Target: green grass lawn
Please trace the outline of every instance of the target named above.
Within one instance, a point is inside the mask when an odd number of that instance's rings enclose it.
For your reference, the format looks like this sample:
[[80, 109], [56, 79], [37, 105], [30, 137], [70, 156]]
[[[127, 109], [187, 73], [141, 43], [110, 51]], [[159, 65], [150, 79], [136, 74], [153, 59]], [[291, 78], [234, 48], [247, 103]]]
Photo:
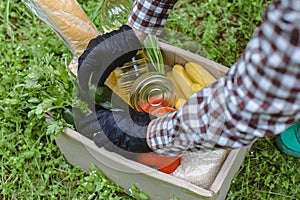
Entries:
[[[73, 57], [62, 41], [42, 22], [35, 16], [18, 0], [5, 0], [0, 2], [0, 100], [0, 156], [1, 160], [0, 181], [0, 199], [134, 199], [131, 194], [140, 194], [141, 198], [147, 199], [133, 187], [131, 192], [127, 192], [110, 181], [92, 167], [89, 175], [67, 163], [54, 141], [55, 137], [67, 126], [61, 116], [61, 112], [67, 107], [73, 104], [72, 97], [74, 77], [68, 74], [67, 67]], [[261, 13], [270, 1], [262, 0], [252, 0], [248, 1], [238, 0], [233, 1], [213, 0], [179, 0], [169, 19], [166, 27], [183, 34], [198, 44], [209, 58], [224, 65], [229, 67], [238, 60], [251, 36], [261, 21]], [[282, 154], [277, 150], [274, 144], [274, 138], [265, 138], [257, 141], [247, 154], [244, 162], [237, 175], [232, 182], [227, 199], [300, 199], [300, 163], [299, 159]], [[101, 25], [98, 16], [101, 0], [94, 0], [86, 1], [80, 0], [79, 2], [100, 30]], [[54, 112], [54, 121], [47, 123], [43, 117], [46, 112]], [[188, 39], [181, 45], [191, 46]], [[198, 45], [192, 49], [197, 50]]]

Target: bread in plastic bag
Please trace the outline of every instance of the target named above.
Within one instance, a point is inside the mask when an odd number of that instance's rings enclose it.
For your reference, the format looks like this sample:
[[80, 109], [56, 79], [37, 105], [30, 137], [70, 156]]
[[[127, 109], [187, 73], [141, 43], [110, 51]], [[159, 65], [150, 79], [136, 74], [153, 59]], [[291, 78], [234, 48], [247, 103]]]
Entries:
[[23, 3], [36, 15], [50, 27], [51, 27], [53, 31], [57, 33], [60, 38], [62, 39], [74, 56], [80, 56], [87, 46], [90, 40], [96, 37], [100, 34], [95, 25], [91, 21], [86, 14], [82, 9], [76, 0], [23, 0]]

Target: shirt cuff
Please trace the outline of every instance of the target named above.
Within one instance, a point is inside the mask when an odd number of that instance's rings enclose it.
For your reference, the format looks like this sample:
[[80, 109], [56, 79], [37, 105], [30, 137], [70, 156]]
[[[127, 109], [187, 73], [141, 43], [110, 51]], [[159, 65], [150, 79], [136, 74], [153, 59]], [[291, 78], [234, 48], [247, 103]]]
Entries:
[[169, 15], [169, 14], [177, 1], [178, 0], [136, 0], [134, 4], [130, 14], [128, 18], [128, 22], [135, 28], [140, 31], [144, 32], [148, 34], [152, 34], [159, 35], [162, 31], [165, 24]]

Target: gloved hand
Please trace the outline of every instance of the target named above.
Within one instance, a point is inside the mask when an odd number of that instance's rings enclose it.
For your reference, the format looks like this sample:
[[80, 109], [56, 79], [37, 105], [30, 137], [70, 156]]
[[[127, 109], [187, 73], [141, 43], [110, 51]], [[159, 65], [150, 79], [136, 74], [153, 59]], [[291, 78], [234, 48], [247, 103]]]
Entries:
[[131, 27], [124, 25], [120, 29], [107, 33], [96, 38], [90, 41], [87, 48], [84, 52], [79, 58], [78, 63], [78, 78], [80, 90], [80, 96], [88, 103], [93, 103], [93, 101], [89, 89], [93, 86], [103, 86], [106, 79], [115, 68], [121, 66], [135, 56], [138, 50], [142, 49], [142, 46]]
[[[106, 148], [107, 150], [116, 152], [124, 155], [128, 155], [128, 152], [149, 152], [151, 150], [146, 143], [147, 126], [151, 120], [149, 115], [145, 113], [139, 113], [133, 110], [127, 105], [126, 109], [122, 108], [124, 111], [113, 111], [102, 108], [98, 111], [96, 107], [95, 112], [84, 118], [76, 124], [76, 128], [80, 133], [93, 140], [97, 146]], [[93, 103], [90, 92], [90, 89], [96, 86], [103, 86], [106, 79], [115, 68], [121, 66], [135, 56], [138, 50], [142, 49], [142, 45], [136, 36], [133, 30], [128, 26], [124, 25], [120, 29], [103, 35], [91, 40], [85, 52], [79, 57], [78, 81], [80, 89], [80, 93], [88, 103]]]
[[102, 147], [110, 151], [119, 153], [123, 151], [138, 153], [145, 152], [150, 152], [151, 150], [148, 146], [146, 141], [147, 127], [150, 121], [151, 121], [151, 117], [146, 113], [140, 113], [131, 109], [127, 112], [123, 111], [100, 110], [87, 116], [78, 123], [77, 128], [80, 133], [93, 140], [97, 146]]

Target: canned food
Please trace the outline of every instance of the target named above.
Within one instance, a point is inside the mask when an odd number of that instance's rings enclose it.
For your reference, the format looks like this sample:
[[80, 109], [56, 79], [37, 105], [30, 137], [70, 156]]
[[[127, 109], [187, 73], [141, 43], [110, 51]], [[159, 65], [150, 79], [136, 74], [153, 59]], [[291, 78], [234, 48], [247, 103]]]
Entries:
[[153, 110], [162, 107], [174, 107], [176, 103], [176, 94], [175, 87], [171, 81], [165, 76], [156, 72], [149, 72], [142, 75], [135, 80], [131, 90], [130, 99], [131, 104], [137, 111], [150, 113], [152, 109]]
[[114, 72], [116, 79], [116, 86], [113, 90], [120, 96], [133, 108], [140, 112], [148, 112], [152, 109], [163, 107], [174, 107], [176, 103], [176, 94], [175, 87], [171, 81], [164, 75], [156, 71], [153, 65], [150, 64], [144, 51], [145, 50], [139, 50], [136, 55], [132, 58], [130, 62], [125, 63], [122, 67], [118, 67]]

